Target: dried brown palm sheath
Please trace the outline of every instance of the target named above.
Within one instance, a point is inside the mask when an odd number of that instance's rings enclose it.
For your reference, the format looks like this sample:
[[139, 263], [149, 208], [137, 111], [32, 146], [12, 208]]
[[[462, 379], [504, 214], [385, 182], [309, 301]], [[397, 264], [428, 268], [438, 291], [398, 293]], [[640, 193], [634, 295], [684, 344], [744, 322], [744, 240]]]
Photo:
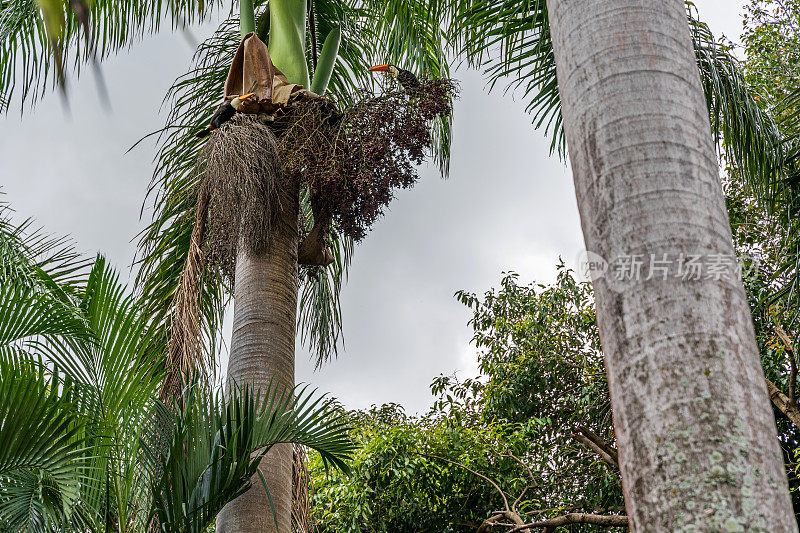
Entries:
[[295, 443], [293, 450], [293, 491], [292, 510], [291, 512], [293, 533], [315, 533], [318, 531], [313, 518], [310, 498], [310, 494], [313, 489], [312, 482], [307, 465], [307, 454], [304, 446]]
[[208, 189], [201, 185], [198, 194], [195, 223], [193, 229], [186, 261], [181, 276], [181, 283], [174, 300], [171, 333], [166, 364], [166, 373], [160, 395], [161, 400], [169, 404], [177, 397], [190, 372], [199, 368], [205, 375], [209, 367], [199, 349], [200, 335], [200, 312], [199, 305], [204, 259], [202, 248], [205, 237], [210, 194]]
[[200, 156], [204, 171], [204, 186], [210, 191], [209, 246], [212, 264], [233, 279], [237, 247], [242, 244], [254, 253], [259, 254], [266, 250], [268, 245], [267, 238], [270, 226], [275, 221], [285, 199], [281, 197], [282, 188], [278, 182], [282, 177], [276, 139], [270, 128], [262, 123], [253, 115], [239, 114], [217, 131], [208, 142]]

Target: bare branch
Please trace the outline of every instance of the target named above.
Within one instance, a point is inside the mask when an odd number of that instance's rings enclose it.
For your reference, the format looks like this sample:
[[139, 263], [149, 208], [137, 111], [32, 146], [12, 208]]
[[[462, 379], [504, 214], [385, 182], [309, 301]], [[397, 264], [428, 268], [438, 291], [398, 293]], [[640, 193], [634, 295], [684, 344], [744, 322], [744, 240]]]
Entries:
[[570, 435], [573, 439], [585, 445], [601, 457], [602, 460], [615, 469], [619, 470], [618, 461], [618, 455], [617, 451], [600, 437], [586, 427], [580, 426], [576, 429], [581, 433], [577, 433]]
[[526, 493], [532, 488], [533, 488], [533, 485], [526, 485], [519, 495], [515, 500], [511, 507], [513, 511], [517, 512], [518, 508], [517, 507], [522, 500]]
[[795, 402], [791, 402], [789, 398], [773, 383], [769, 379], [765, 379], [770, 398], [773, 403], [795, 426], [800, 427], [800, 409]]
[[618, 451], [612, 446], [590, 429], [584, 426], [578, 426], [578, 431], [600, 447], [617, 463], [619, 462]]
[[496, 525], [500, 519], [504, 517], [504, 513], [497, 513], [483, 521], [476, 530], [476, 533], [487, 533], [491, 530], [492, 526]]

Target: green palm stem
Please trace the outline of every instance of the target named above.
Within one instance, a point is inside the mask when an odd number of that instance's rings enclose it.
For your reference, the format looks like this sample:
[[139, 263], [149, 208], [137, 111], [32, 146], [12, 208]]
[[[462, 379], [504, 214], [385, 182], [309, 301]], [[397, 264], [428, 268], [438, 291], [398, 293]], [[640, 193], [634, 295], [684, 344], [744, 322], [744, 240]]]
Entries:
[[310, 89], [314, 93], [322, 95], [326, 90], [332, 74], [338, 53], [341, 40], [341, 30], [337, 25], [327, 36], [317, 63]]
[[315, 72], [317, 68], [318, 60], [317, 26], [316, 22], [314, 5], [314, 1], [310, 0], [308, 4], [308, 17], [309, 33], [311, 41], [311, 49], [312, 67]]
[[276, 67], [284, 74], [291, 83], [295, 83], [307, 88], [310, 86], [308, 66], [306, 61], [305, 50], [306, 21], [307, 9], [306, 0], [271, 0], [269, 3], [270, 23], [269, 40], [268, 45], [271, 58]]
[[249, 33], [255, 31], [255, 17], [254, 4], [253, 0], [240, 0], [240, 29], [242, 38]]
[[[309, 73], [305, 55], [305, 42], [307, 7], [305, 0], [271, 0], [269, 4], [269, 38], [268, 46], [271, 58], [276, 67], [284, 73], [290, 82], [310, 87]], [[240, 29], [242, 38], [249, 33], [256, 31], [255, 13], [253, 0], [240, 0]]]

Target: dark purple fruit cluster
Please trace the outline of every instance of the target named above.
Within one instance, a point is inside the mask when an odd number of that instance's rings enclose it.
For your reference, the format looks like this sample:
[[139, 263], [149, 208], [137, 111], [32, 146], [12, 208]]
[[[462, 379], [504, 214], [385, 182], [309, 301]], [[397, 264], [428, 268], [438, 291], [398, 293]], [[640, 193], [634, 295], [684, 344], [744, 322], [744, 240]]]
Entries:
[[331, 115], [329, 107], [309, 101], [305, 109], [299, 108], [281, 137], [280, 148], [285, 172], [308, 186], [316, 213], [325, 213], [333, 219], [339, 232], [358, 241], [363, 238], [394, 196], [395, 189], [411, 187], [418, 180], [417, 168], [431, 152], [433, 139], [432, 132], [434, 121], [444, 119], [452, 115], [452, 101], [456, 93], [455, 83], [447, 78], [422, 81], [421, 87], [410, 92], [399, 90], [376, 96], [364, 96], [340, 115]]

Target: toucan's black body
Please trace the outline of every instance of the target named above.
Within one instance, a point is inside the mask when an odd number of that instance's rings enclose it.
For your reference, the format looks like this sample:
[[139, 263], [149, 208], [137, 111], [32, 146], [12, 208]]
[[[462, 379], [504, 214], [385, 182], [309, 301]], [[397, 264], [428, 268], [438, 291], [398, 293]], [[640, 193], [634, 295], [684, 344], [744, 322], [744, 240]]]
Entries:
[[407, 91], [412, 92], [420, 88], [420, 83], [416, 76], [411, 72], [407, 70], [401, 69], [394, 65], [390, 64], [383, 64], [370, 67], [369, 70], [373, 72], [385, 72], [397, 80], [400, 85]]
[[234, 116], [236, 112], [236, 110], [230, 102], [225, 102], [214, 113], [211, 118], [209, 126], [196, 134], [196, 138], [203, 138], [209, 136], [213, 130], [220, 127]]
[[407, 91], [418, 89], [420, 87], [420, 83], [416, 76], [412, 72], [398, 68], [397, 80], [403, 88]]

